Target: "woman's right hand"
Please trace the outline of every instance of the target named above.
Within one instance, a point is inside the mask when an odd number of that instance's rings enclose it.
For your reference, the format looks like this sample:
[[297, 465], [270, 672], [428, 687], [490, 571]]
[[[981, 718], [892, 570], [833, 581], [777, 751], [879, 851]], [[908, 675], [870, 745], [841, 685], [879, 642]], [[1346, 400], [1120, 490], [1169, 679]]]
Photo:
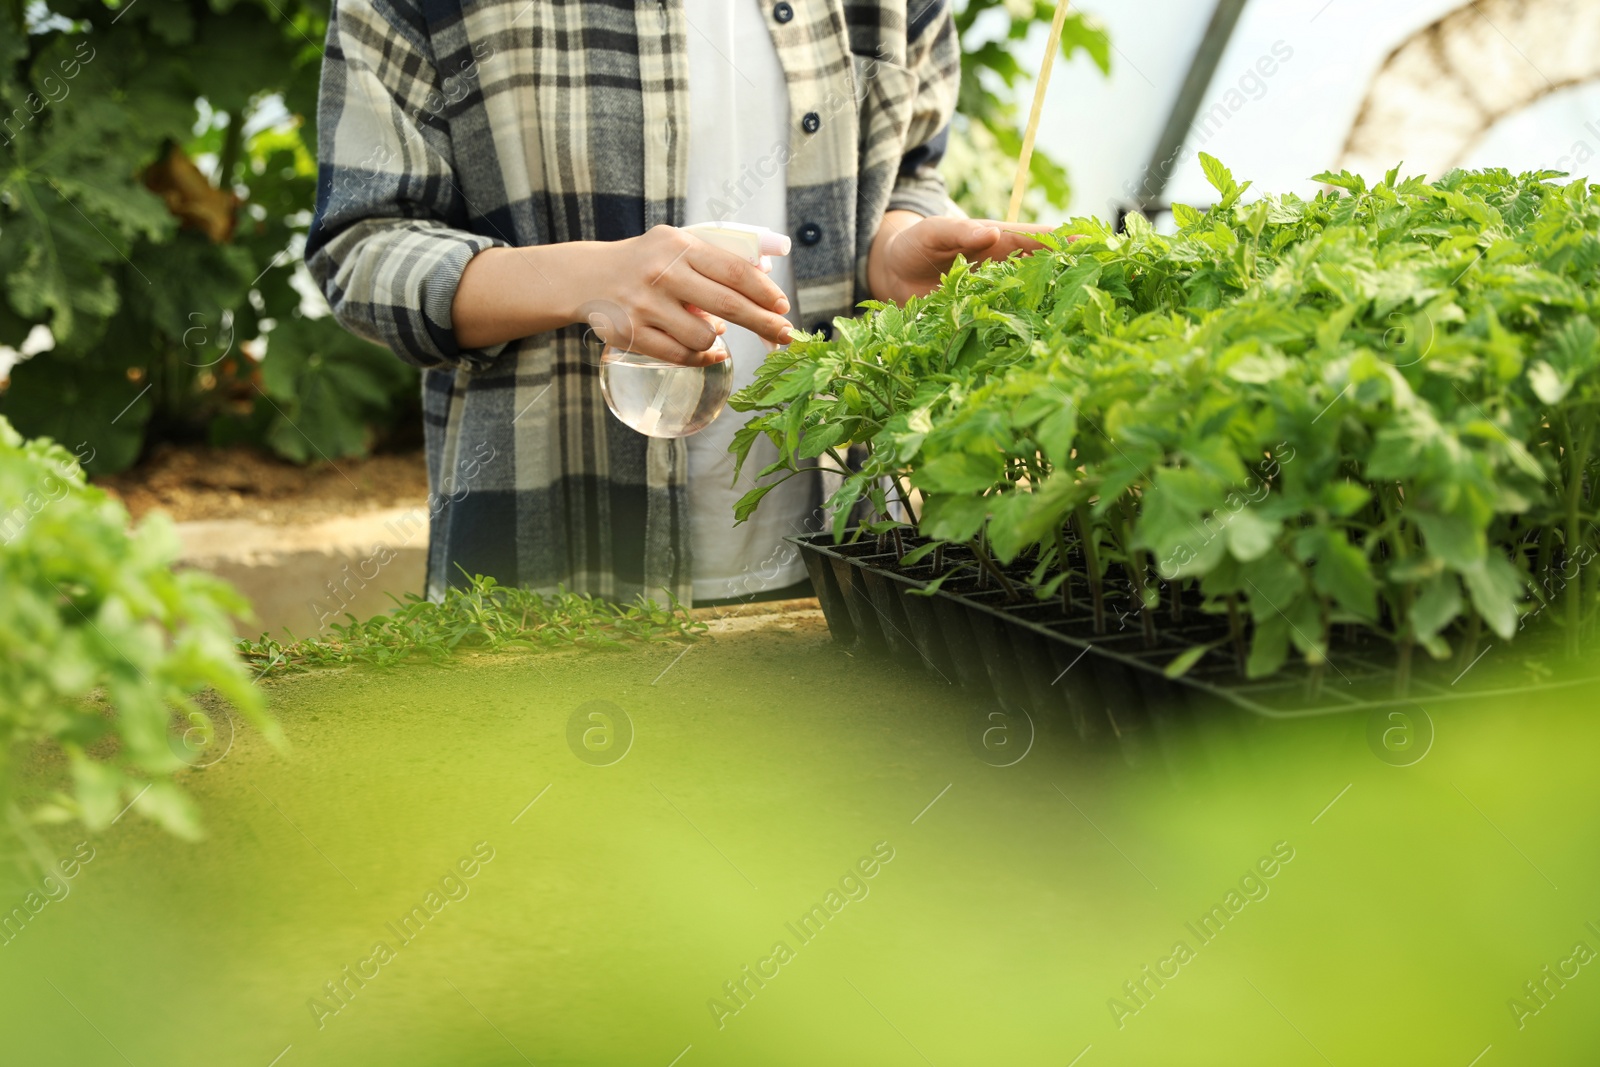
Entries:
[[783, 291], [760, 268], [683, 230], [660, 224], [639, 237], [612, 242], [585, 242], [579, 265], [589, 297], [579, 308], [579, 321], [586, 321], [606, 344], [677, 364], [699, 366], [725, 359], [726, 350], [710, 352], [726, 321], [740, 325], [773, 344], [788, 343], [790, 324], [783, 316], [790, 308]]
[[788, 303], [781, 289], [759, 268], [682, 230], [662, 224], [635, 238], [607, 242], [587, 241], [516, 247], [494, 247], [479, 252], [466, 264], [451, 303], [452, 328], [462, 349], [486, 348], [577, 323], [587, 323], [605, 343], [683, 365], [704, 365], [726, 358], [726, 351], [707, 352], [730, 320], [776, 345], [789, 341]]

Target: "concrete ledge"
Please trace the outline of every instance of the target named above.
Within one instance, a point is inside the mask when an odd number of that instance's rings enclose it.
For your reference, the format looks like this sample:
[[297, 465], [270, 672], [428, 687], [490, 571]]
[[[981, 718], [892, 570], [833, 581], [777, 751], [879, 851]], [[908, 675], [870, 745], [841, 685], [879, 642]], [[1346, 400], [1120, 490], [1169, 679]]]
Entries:
[[280, 636], [286, 627], [297, 636], [313, 635], [330, 623], [345, 622], [346, 611], [362, 620], [390, 609], [407, 592], [421, 593], [424, 585], [428, 537], [425, 505], [384, 509], [307, 524], [280, 524], [232, 519], [176, 523], [184, 548], [179, 564], [212, 573], [231, 582], [255, 604], [256, 623], [236, 625], [239, 635], [254, 638], [265, 632]]

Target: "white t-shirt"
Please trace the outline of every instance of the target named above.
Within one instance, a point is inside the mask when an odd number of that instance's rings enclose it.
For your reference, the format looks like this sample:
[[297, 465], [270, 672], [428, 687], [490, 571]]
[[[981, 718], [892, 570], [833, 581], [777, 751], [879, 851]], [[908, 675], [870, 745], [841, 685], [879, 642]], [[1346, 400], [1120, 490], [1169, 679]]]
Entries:
[[[787, 86], [767, 24], [768, 10], [757, 0], [686, 0], [689, 115], [686, 224], [722, 220], [753, 224], [787, 234], [785, 161], [788, 155], [790, 114]], [[693, 594], [697, 600], [739, 597], [796, 583], [805, 576], [804, 565], [785, 537], [808, 530], [807, 522], [818, 505], [819, 481], [814, 473], [796, 476], [769, 493], [751, 518], [735, 528], [733, 503], [757, 483], [754, 475], [777, 458], [776, 448], [763, 437], [753, 447], [736, 486], [732, 485], [735, 458], [727, 451], [734, 435], [750, 416], [729, 408], [701, 433], [687, 438]], [[768, 349], [763, 340], [730, 322], [724, 340], [732, 356], [734, 390], [750, 384]], [[793, 271], [787, 257], [773, 257], [771, 277], [797, 309]]]

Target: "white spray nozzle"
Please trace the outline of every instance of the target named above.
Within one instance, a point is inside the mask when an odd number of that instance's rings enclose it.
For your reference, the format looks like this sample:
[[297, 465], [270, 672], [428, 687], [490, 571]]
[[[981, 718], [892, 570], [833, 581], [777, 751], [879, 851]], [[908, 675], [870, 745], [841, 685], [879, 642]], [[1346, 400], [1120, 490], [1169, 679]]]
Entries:
[[749, 224], [725, 221], [714, 221], [685, 226], [685, 230], [716, 246], [743, 256], [752, 262], [757, 262], [764, 256], [784, 256], [789, 254], [791, 246], [789, 237], [766, 228]]

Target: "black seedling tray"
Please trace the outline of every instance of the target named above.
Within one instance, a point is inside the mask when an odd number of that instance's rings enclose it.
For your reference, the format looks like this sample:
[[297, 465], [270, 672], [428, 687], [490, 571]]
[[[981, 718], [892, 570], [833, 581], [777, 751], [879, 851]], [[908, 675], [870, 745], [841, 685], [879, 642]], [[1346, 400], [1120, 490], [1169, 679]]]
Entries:
[[[907, 568], [874, 537], [837, 545], [827, 533], [789, 538], [798, 546], [834, 639], [886, 654], [935, 678], [993, 697], [1007, 712], [1063, 716], [1081, 738], [1111, 735], [1126, 742], [1130, 736], [1198, 710], [1238, 709], [1264, 719], [1290, 719], [1512, 694], [1525, 697], [1534, 687], [1492, 688], [1492, 671], [1479, 674], [1486, 684], [1460, 684], [1460, 666], [1416, 656], [1406, 693], [1396, 694], [1396, 655], [1392, 644], [1363, 630], [1337, 631], [1325, 668], [1319, 673], [1298, 660], [1267, 679], [1246, 679], [1224, 618], [1201, 612], [1198, 600], [1185, 600], [1176, 619], [1167, 603], [1151, 612], [1160, 620], [1149, 637], [1131, 596], [1107, 600], [1105, 633], [1095, 633], [1086, 604], [1069, 615], [1058, 599], [1036, 600], [1024, 590], [1014, 599], [992, 583], [982, 589], [970, 553], [951, 546], [941, 561], [945, 571], [964, 562], [970, 565], [929, 594], [923, 592], [936, 575], [929, 559]], [[1179, 678], [1168, 678], [1164, 668], [1186, 650], [1219, 642]], [[1588, 677], [1538, 688], [1562, 688], [1596, 681]], [[1025, 567], [1012, 572], [1013, 581], [1027, 573]]]

